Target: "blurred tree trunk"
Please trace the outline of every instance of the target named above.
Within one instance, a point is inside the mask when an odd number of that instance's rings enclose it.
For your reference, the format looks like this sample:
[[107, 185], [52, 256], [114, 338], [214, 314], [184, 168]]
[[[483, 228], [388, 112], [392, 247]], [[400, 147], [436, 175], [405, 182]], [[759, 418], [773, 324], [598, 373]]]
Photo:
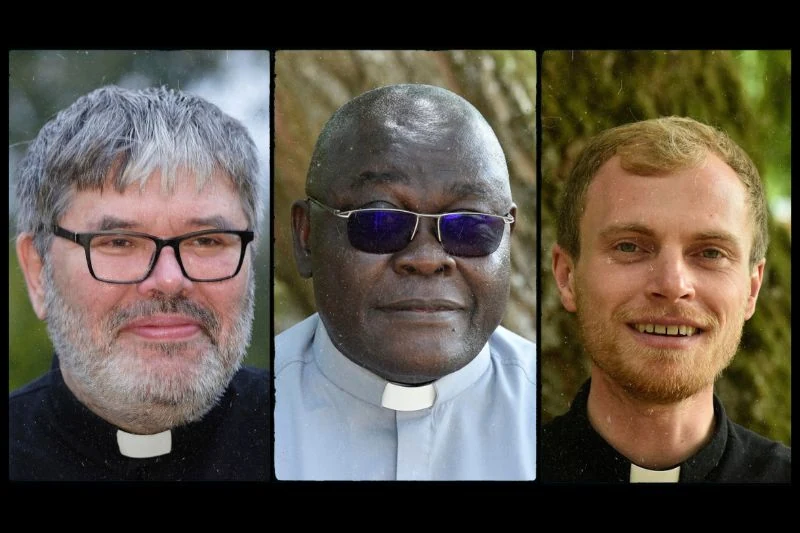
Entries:
[[[543, 54], [541, 122], [542, 134], [541, 293], [542, 331], [540, 354], [542, 393], [542, 423], [565, 411], [581, 383], [588, 377], [589, 364], [578, 343], [575, 316], [563, 310], [552, 276], [550, 249], [555, 239], [554, 218], [562, 185], [575, 157], [588, 138], [606, 128], [637, 120], [670, 115], [686, 115], [721, 128], [748, 152], [766, 179], [765, 168], [774, 167], [776, 158], [788, 177], [790, 138], [774, 133], [788, 131], [788, 103], [790, 88], [789, 52], [762, 51], [759, 56], [770, 73], [760, 78], [743, 69], [742, 54], [734, 51], [558, 51]], [[771, 221], [771, 242], [767, 258], [767, 270], [754, 317], [746, 323], [740, 350], [715, 387], [732, 419], [770, 438], [791, 444], [791, 379], [790, 356], [791, 332], [790, 281], [791, 245], [788, 228]], [[753, 100], [745, 84], [764, 85], [762, 99]], [[782, 155], [774, 155], [775, 146], [783, 147]], [[786, 127], [776, 127], [782, 120]]]
[[315, 309], [311, 282], [297, 276], [292, 249], [290, 208], [293, 201], [304, 198], [306, 173], [316, 139], [324, 124], [336, 109], [352, 98], [372, 88], [397, 83], [423, 83], [444, 87], [464, 97], [481, 112], [496, 132], [508, 161], [513, 197], [518, 207], [518, 220], [512, 239], [512, 293], [503, 325], [530, 339], [535, 339], [536, 212], [535, 117], [536, 58], [533, 51], [455, 51], [439, 52], [417, 51], [277, 51], [275, 64], [273, 209], [274, 239], [274, 322], [276, 334], [313, 313]]

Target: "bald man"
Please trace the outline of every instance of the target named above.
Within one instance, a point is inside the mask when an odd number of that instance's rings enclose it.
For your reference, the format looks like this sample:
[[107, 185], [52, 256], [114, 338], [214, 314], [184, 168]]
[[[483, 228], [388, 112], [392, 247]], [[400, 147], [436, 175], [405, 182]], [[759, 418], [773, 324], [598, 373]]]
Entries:
[[530, 480], [535, 478], [536, 388], [535, 344], [500, 326], [509, 295], [511, 239], [517, 208], [511, 197], [507, 164], [497, 137], [481, 114], [465, 99], [437, 86], [402, 84], [373, 89], [351, 100], [332, 115], [318, 138], [307, 176], [306, 197], [292, 204], [294, 251], [299, 275], [312, 279], [318, 312], [276, 337], [275, 468], [279, 480]]

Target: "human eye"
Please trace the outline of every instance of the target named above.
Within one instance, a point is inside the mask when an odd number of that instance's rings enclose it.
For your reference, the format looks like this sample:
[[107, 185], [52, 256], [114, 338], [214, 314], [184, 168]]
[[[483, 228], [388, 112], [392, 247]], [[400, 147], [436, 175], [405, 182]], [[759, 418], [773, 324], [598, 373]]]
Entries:
[[205, 234], [193, 237], [184, 242], [184, 244], [195, 248], [211, 249], [227, 245], [231, 238], [226, 238], [226, 234]]
[[716, 259], [720, 259], [724, 257], [724, 253], [720, 250], [715, 248], [706, 248], [701, 250], [700, 254], [703, 259], [708, 259], [712, 260]]
[[106, 254], [114, 254], [118, 255], [131, 253], [143, 248], [145, 244], [143, 239], [135, 236], [123, 234], [101, 234], [93, 237], [91, 241], [91, 247], [94, 251]]
[[698, 259], [698, 261], [707, 266], [720, 267], [737, 260], [738, 255], [731, 250], [724, 247], [704, 245], [698, 247], [695, 255]]
[[613, 240], [609, 243], [609, 256], [611, 260], [621, 263], [630, 263], [639, 261], [646, 258], [650, 251], [647, 244], [636, 239], [626, 238], [621, 238]]
[[633, 242], [626, 241], [620, 242], [615, 245], [614, 248], [617, 251], [625, 253], [634, 253], [640, 250], [639, 246]]
[[109, 235], [99, 235], [93, 238], [91, 242], [93, 247], [112, 248], [130, 248], [136, 246], [137, 239], [131, 237], [123, 234], [111, 234]]

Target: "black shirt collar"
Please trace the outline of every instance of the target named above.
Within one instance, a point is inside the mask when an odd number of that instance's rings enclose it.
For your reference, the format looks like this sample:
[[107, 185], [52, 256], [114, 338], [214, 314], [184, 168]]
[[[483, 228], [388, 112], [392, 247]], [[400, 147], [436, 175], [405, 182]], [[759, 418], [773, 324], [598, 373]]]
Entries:
[[152, 458], [132, 459], [121, 454], [117, 441], [117, 427], [98, 416], [81, 403], [66, 385], [57, 362], [54, 362], [54, 369], [50, 371], [51, 383], [49, 400], [52, 426], [70, 446], [78, 449], [84, 456], [92, 458], [112, 468], [126, 471], [136, 466], [176, 463], [189, 463], [188, 459], [197, 453], [200, 448], [199, 443], [207, 442], [213, 438], [231, 406], [234, 394], [229, 387], [218, 403], [200, 421], [172, 428], [172, 451], [168, 454]]
[[[584, 449], [583, 453], [590, 461], [586, 466], [595, 470], [597, 479], [612, 481], [629, 482], [631, 460], [621, 454], [603, 439], [591, 425], [588, 418], [587, 406], [591, 379], [584, 383], [574, 399], [568, 415], [575, 437], [574, 442], [579, 442]], [[704, 481], [721, 460], [726, 446], [728, 431], [726, 413], [720, 400], [714, 395], [713, 399], [714, 407], [715, 426], [712, 438], [707, 445], [685, 461], [669, 468], [680, 466], [680, 482], [693, 482]]]

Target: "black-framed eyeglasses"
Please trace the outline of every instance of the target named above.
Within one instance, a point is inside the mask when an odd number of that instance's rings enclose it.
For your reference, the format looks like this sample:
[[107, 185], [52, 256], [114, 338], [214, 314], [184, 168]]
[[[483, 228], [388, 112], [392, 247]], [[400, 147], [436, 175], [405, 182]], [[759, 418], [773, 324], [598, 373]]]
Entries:
[[395, 253], [405, 248], [415, 236], [419, 225], [419, 217], [436, 218], [436, 237], [447, 253], [454, 256], [469, 257], [487, 256], [497, 250], [504, 235], [505, 225], [515, 222], [512, 214], [498, 215], [476, 212], [454, 212], [435, 214], [427, 214], [392, 208], [364, 208], [349, 210], [340, 210], [326, 205], [311, 196], [306, 199], [338, 217], [347, 219], [348, 236], [351, 246], [364, 252], [378, 254]]
[[88, 233], [74, 233], [55, 224], [52, 229], [55, 235], [77, 243], [84, 248], [90, 274], [99, 281], [120, 284], [132, 284], [144, 281], [151, 273], [164, 247], [172, 247], [183, 274], [189, 280], [197, 282], [214, 282], [229, 279], [237, 275], [243, 263], [247, 244], [254, 239], [254, 231], [220, 230], [212, 229], [193, 232], [167, 239], [162, 239], [145, 233], [118, 231], [104, 231]]

